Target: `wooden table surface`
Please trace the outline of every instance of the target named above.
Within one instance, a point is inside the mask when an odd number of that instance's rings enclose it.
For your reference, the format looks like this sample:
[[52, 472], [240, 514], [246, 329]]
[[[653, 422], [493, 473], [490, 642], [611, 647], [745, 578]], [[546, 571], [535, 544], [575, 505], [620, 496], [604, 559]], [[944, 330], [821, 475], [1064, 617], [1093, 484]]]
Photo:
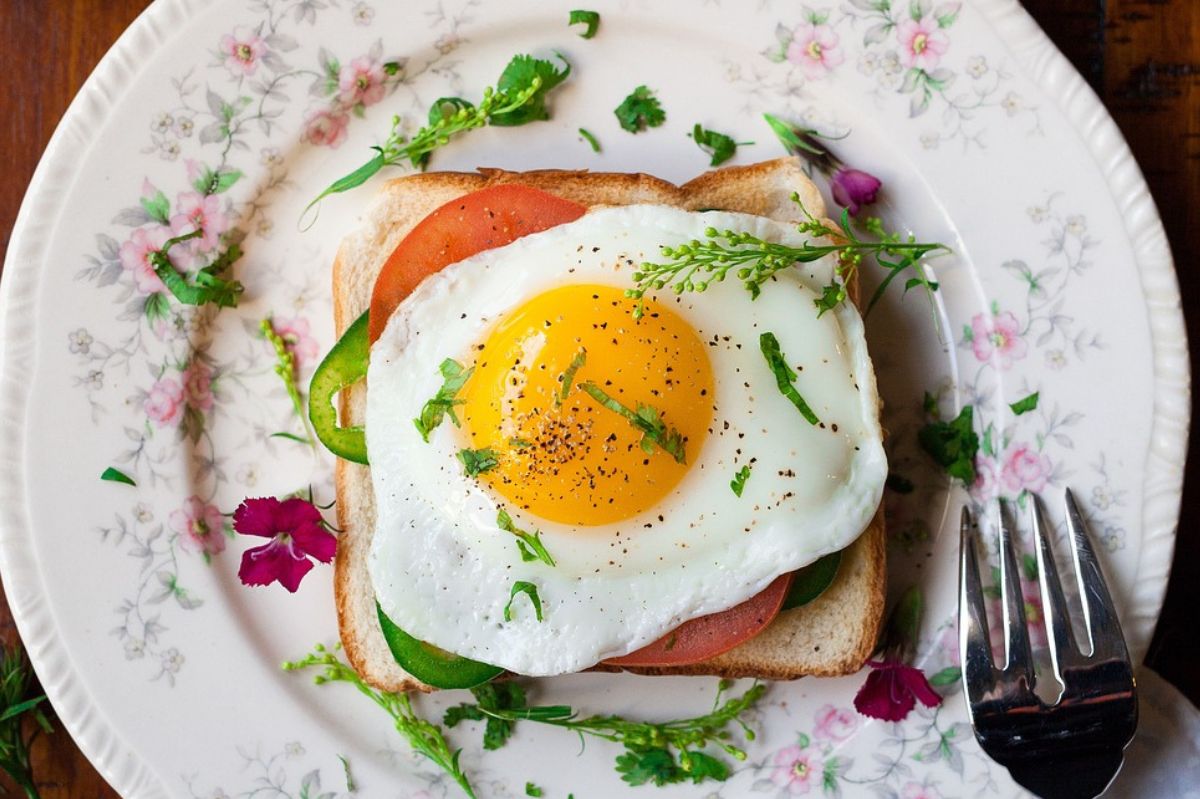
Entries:
[[[1104, 100], [1134, 151], [1161, 211], [1177, 263], [1190, 340], [1200, 343], [1200, 285], [1194, 257], [1200, 247], [1200, 0], [1025, 0], [1028, 8]], [[146, 0], [2, 0], [0, 11], [0, 69], [11, 77], [0, 86], [0, 151], [8, 164], [9, 178], [0, 185], [0, 249], [5, 251], [21, 199], [43, 149], [67, 105], [102, 55], [146, 4]], [[1146, 661], [1200, 704], [1200, 638], [1194, 625], [1200, 602], [1200, 469], [1193, 435], [1175, 562], [1163, 613]], [[34, 748], [35, 774], [44, 797], [111, 797], [116, 795], [83, 757], [65, 732], [41, 738]], [[0, 600], [0, 632], [9, 640], [16, 635], [7, 607]], [[1192, 351], [1193, 375], [1198, 371], [1195, 344]]]

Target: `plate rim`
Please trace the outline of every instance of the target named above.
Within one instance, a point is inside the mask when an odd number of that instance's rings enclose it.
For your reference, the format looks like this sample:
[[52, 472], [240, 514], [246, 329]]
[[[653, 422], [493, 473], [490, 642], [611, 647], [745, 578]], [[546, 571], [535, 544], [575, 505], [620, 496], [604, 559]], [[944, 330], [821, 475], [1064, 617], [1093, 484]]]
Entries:
[[[204, 0], [156, 0], [133, 21], [99, 61], [61, 118], [32, 176], [12, 230], [0, 292], [0, 450], [19, 454], [0, 463], [0, 574], [13, 619], [34, 668], [63, 725], [92, 764], [122, 796], [156, 797], [169, 795], [155, 768], [120, 736], [86, 690], [78, 669], [59, 638], [31, 541], [27, 483], [23, 470], [26, 442], [24, 422], [36, 356], [32, 337], [19, 335], [35, 322], [33, 313], [50, 233], [57, 227], [61, 200], [74, 184], [74, 167], [90, 156], [88, 122], [105, 120], [138, 75], [136, 53], [155, 52], [205, 8]], [[1174, 552], [1190, 423], [1190, 362], [1177, 276], [1161, 217], [1131, 150], [1102, 101], [1017, 0], [970, 0], [1046, 96], [1054, 101], [1090, 152], [1125, 222], [1148, 315], [1153, 357], [1153, 412], [1143, 487], [1142, 538], [1125, 624], [1153, 629], [1165, 595]]]

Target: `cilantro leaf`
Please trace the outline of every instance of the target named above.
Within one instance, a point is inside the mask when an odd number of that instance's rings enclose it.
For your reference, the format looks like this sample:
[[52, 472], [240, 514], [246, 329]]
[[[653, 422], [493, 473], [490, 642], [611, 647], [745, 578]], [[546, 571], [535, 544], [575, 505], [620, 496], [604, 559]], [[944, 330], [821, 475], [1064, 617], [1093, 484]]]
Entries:
[[499, 126], [518, 126], [531, 122], [549, 119], [549, 112], [546, 106], [546, 97], [549, 92], [564, 81], [570, 73], [571, 66], [562, 55], [555, 53], [564, 66], [560, 68], [550, 61], [534, 58], [529, 55], [517, 55], [506, 66], [497, 83], [497, 90], [507, 95], [526, 89], [538, 81], [539, 85], [528, 100], [519, 107], [491, 114], [487, 120], [489, 124]]
[[444, 416], [448, 415], [455, 426], [461, 426], [453, 407], [464, 402], [455, 398], [473, 372], [474, 367], [466, 368], [453, 359], [446, 359], [439, 365], [439, 371], [443, 378], [443, 384], [432, 398], [425, 403], [418, 417], [413, 420], [416, 427], [425, 442], [429, 443], [429, 434], [442, 423]]
[[485, 717], [482, 711], [477, 706], [464, 703], [456, 706], [452, 706], [446, 709], [443, 718], [443, 723], [449, 728], [453, 728], [463, 721], [469, 720], [474, 721], [482, 721]]
[[694, 125], [691, 136], [700, 148], [711, 155], [710, 166], [717, 166], [733, 157], [739, 144], [731, 136], [706, 129], [698, 123]]
[[653, 454], [655, 444], [669, 454], [679, 463], [686, 464], [685, 444], [683, 437], [675, 428], [668, 429], [662, 420], [660, 411], [648, 405], [638, 404], [636, 411], [629, 408], [616, 399], [610, 396], [594, 383], [586, 381], [578, 384], [581, 389], [607, 409], [616, 413], [627, 419], [633, 427], [644, 434], [639, 444], [647, 454]]
[[569, 16], [569, 20], [568, 25], [584, 24], [586, 27], [585, 31], [579, 34], [581, 38], [590, 39], [595, 36], [600, 23], [600, 13], [588, 10], [571, 10]]
[[737, 497], [741, 497], [746, 483], [751, 473], [751, 469], [749, 465], [744, 465], [738, 470], [730, 484], [730, 488]]
[[513, 719], [500, 718], [490, 713], [504, 713], [526, 709], [526, 699], [524, 691], [518, 683], [511, 681], [498, 683], [492, 682], [470, 689], [478, 704], [462, 704], [448, 708], [443, 718], [443, 722], [448, 727], [453, 727], [465, 720], [478, 721], [486, 719], [486, 723], [483, 741], [485, 750], [495, 750], [501, 748], [511, 736], [516, 723]]
[[810, 424], [815, 425], [819, 424], [820, 420], [794, 386], [797, 375], [788, 365], [775, 335], [769, 331], [760, 335], [760, 348], [764, 357], [775, 376], [779, 391], [799, 410], [801, 414]]
[[526, 581], [516, 581], [511, 589], [509, 601], [504, 608], [503, 617], [506, 622], [512, 621], [512, 605], [518, 594], [525, 594], [534, 608], [536, 618], [538, 622], [543, 621], [542, 605], [536, 584]]
[[543, 790], [538, 786], [531, 782], [526, 782], [525, 787], [525, 794], [530, 797], [542, 797], [544, 794]]
[[647, 86], [641, 85], [628, 95], [614, 111], [621, 127], [632, 133], [637, 133], [644, 130], [648, 127], [658, 127], [664, 123], [666, 115], [659, 101]]
[[463, 465], [465, 474], [470, 477], [475, 477], [498, 466], [498, 460], [495, 452], [489, 448], [471, 449], [464, 448], [458, 451], [457, 457]]
[[918, 440], [923, 449], [943, 468], [950, 477], [960, 479], [968, 488], [976, 479], [975, 460], [979, 447], [979, 438], [973, 428], [973, 406], [965, 405], [955, 419], [949, 422], [934, 420], [924, 426], [918, 433]]
[[725, 781], [728, 777], [730, 772], [728, 766], [722, 761], [702, 752], [696, 751], [683, 751], [680, 756], [681, 765], [683, 770], [690, 778], [695, 785], [709, 779], [716, 781]]
[[516, 536], [519, 551], [524, 562], [539, 560], [553, 567], [556, 563], [542, 542], [540, 530], [531, 534], [515, 526], [510, 515], [503, 509], [499, 509], [497, 517], [497, 525], [503, 530]]
[[616, 770], [621, 776], [622, 780], [633, 786], [639, 786], [650, 782], [659, 787], [684, 780], [683, 773], [668, 749], [656, 747], [637, 751], [628, 751], [616, 758]]
[[1039, 392], [1034, 392], [1009, 406], [1013, 413], [1018, 416], [1036, 409], [1038, 405], [1039, 397]]
[[108, 467], [102, 472], [100, 480], [122, 483], [132, 486], [136, 486], [136, 481], [125, 473], [113, 467]]

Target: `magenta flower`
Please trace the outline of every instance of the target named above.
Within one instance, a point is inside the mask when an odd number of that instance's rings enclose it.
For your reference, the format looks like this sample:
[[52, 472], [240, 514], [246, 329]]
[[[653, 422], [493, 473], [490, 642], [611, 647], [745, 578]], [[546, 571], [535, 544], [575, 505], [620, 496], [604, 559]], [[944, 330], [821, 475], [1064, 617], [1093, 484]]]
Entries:
[[325, 109], [316, 109], [306, 116], [303, 140], [313, 145], [337, 148], [346, 139], [349, 116], [343, 113]]
[[869, 205], [875, 202], [878, 191], [882, 185], [880, 180], [867, 172], [852, 168], [842, 167], [834, 173], [831, 179], [831, 189], [834, 200], [839, 204], [847, 208], [851, 215], [856, 215], [862, 206]]
[[220, 199], [215, 195], [204, 195], [197, 192], [186, 192], [179, 195], [176, 203], [177, 213], [171, 217], [170, 223], [173, 235], [177, 236], [193, 232], [198, 229], [202, 231], [202, 236], [189, 242], [198, 252], [210, 252], [219, 246], [221, 237], [229, 228], [229, 219], [222, 210]]
[[147, 416], [160, 427], [172, 425], [179, 421], [183, 410], [183, 389], [178, 380], [172, 377], [161, 377], [151, 388], [143, 403], [143, 409]]
[[837, 743], [848, 739], [854, 731], [858, 723], [857, 717], [847, 709], [841, 708], [836, 708], [832, 705], [825, 705], [816, 712], [813, 733], [814, 740], [828, 741]]
[[973, 352], [979, 361], [985, 362], [996, 358], [1000, 369], [1009, 369], [1014, 360], [1021, 359], [1026, 355], [1028, 347], [1026, 342], [1021, 338], [1020, 323], [1012, 312], [1006, 311], [993, 315], [981, 313], [973, 317], [971, 325], [971, 340]]
[[940, 28], [936, 20], [931, 17], [924, 17], [919, 20], [906, 19], [897, 26], [897, 34], [902, 50], [902, 57], [907, 67], [927, 70], [936, 67], [941, 57], [947, 50], [950, 44], [948, 36]]
[[1004, 463], [1000, 476], [1000, 481], [1006, 490], [1014, 494], [1024, 491], [1039, 492], [1046, 486], [1052, 467], [1048, 457], [1026, 444], [1019, 444], [1010, 448], [1004, 457]]
[[188, 406], [199, 411], [210, 411], [213, 406], [213, 398], [211, 390], [212, 370], [202, 361], [194, 358], [182, 375], [183, 385], [183, 397]]
[[224, 520], [220, 511], [215, 505], [207, 504], [197, 496], [192, 495], [180, 509], [173, 511], [169, 519], [171, 527], [179, 536], [180, 545], [186, 550], [203, 553], [208, 556], [222, 552], [225, 546]]
[[292, 318], [276, 318], [272, 320], [272, 324], [277, 334], [281, 336], [286, 343], [289, 351], [295, 356], [297, 370], [301, 369], [304, 364], [315, 360], [319, 352], [319, 346], [315, 338], [311, 334], [309, 321], [301, 316]]
[[267, 544], [249, 549], [244, 553], [238, 576], [245, 585], [268, 585], [278, 580], [289, 592], [295, 593], [302, 579], [314, 566], [309, 557], [328, 564], [336, 554], [336, 537], [325, 528], [320, 511], [309, 501], [293, 498], [282, 501], [272, 497], [246, 499], [234, 512], [234, 530], [241, 534], [271, 538]]
[[839, 46], [839, 37], [829, 25], [810, 23], [801, 24], [795, 29], [792, 40], [787, 51], [787, 59], [800, 67], [806, 77], [812, 79], [820, 77], [844, 61], [844, 57]]
[[919, 700], [925, 707], [934, 707], [940, 704], [943, 698], [932, 689], [921, 669], [895, 661], [886, 660], [882, 661], [867, 661], [871, 670], [855, 697], [854, 706], [862, 715], [887, 721], [903, 721]]
[[339, 99], [347, 106], [352, 107], [361, 103], [364, 107], [372, 105], [384, 99], [386, 75], [382, 65], [375, 59], [368, 56], [362, 56], [343, 66], [339, 74]]
[[160, 250], [170, 236], [169, 232], [166, 228], [156, 227], [151, 229], [141, 228], [134, 230], [129, 239], [120, 246], [119, 259], [124, 269], [132, 274], [136, 290], [145, 295], [166, 292], [166, 288], [154, 271], [154, 267], [150, 262], [150, 255]]
[[819, 772], [814, 766], [811, 755], [807, 754], [800, 745], [793, 745], [779, 750], [773, 758], [772, 781], [779, 786], [784, 792], [792, 794], [805, 794], [810, 792], [813, 779]]
[[239, 26], [230, 34], [224, 35], [220, 40], [219, 51], [225, 66], [235, 77], [252, 76], [256, 71], [260, 60], [267, 48], [264, 39], [255, 32], [247, 28]]

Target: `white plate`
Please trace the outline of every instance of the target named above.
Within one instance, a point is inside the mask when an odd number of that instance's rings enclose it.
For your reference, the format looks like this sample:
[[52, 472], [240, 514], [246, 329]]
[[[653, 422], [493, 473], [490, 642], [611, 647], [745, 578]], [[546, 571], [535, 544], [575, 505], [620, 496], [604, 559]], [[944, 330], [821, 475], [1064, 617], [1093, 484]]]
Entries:
[[[927, 597], [920, 659], [931, 674], [952, 666], [957, 507], [966, 495], [948, 488], [913, 445], [926, 389], [939, 395], [944, 411], [972, 401], [998, 444], [979, 494], [1074, 487], [1090, 509], [1132, 649], [1141, 658], [1159, 610], [1170, 562], [1188, 423], [1186, 347], [1174, 274], [1158, 216], [1126, 146], [1093, 94], [1014, 1], [925, 6], [925, 81], [906, 69], [913, 23], [894, 28], [864, 0], [824, 10], [825, 64], [776, 61], [810, 13], [792, 2], [590, 2], [604, 15], [600, 35], [587, 42], [566, 27], [568, 5], [511, 1], [159, 0], [122, 36], [74, 101], [37, 171], [13, 236], [3, 282], [0, 502], [4, 582], [18, 626], [58, 714], [102, 773], [128, 797], [344, 793], [339, 754], [349, 758], [363, 795], [453, 795], [456, 789], [405, 750], [381, 714], [344, 686], [317, 687], [277, 665], [335, 637], [329, 567], [320, 567], [298, 594], [242, 588], [235, 576], [242, 540], [207, 560], [178, 533], [189, 496], [228, 512], [246, 495], [285, 493], [311, 482], [328, 499], [329, 462], [268, 434], [289, 427], [289, 405], [253, 326], [269, 312], [300, 327], [304, 369], [332, 342], [327, 270], [333, 250], [371, 190], [329, 200], [313, 230], [298, 231], [299, 210], [315, 191], [363, 161], [395, 112], [417, 122], [438, 95], [477, 96], [516, 51], [565, 52], [577, 70], [553, 100], [554, 120], [518, 129], [482, 129], [434, 154], [433, 168], [589, 167], [688, 179], [707, 164], [686, 134], [695, 121], [758, 143], [737, 153], [743, 163], [780, 153], [759, 115], [765, 110], [851, 133], [836, 150], [885, 181], [890, 219], [953, 246], [957, 254], [936, 264], [946, 316], [943, 346], [921, 297], [892, 295], [869, 321], [891, 435], [892, 466], [917, 484], [913, 494], [888, 498], [893, 590], [919, 581]], [[860, 676], [775, 685], [756, 719], [761, 734], [729, 783], [668, 791], [668, 795], [844, 793], [910, 797], [1016, 792], [1006, 775], [974, 746], [954, 682], [941, 709], [896, 725], [866, 722], [850, 709]], [[174, 209], [200, 168], [220, 166], [243, 173], [212, 209], [248, 233], [237, 274], [248, 288], [241, 305], [212, 322], [165, 302], [148, 317], [145, 296], [120, 261], [154, 225], [139, 209], [139, 197], [161, 189]], [[483, 796], [517, 795], [529, 779], [554, 796], [607, 796], [623, 787], [612, 770], [614, 748], [546, 730], [523, 730], [506, 752], [481, 756], [477, 730], [452, 733]], [[715, 681], [589, 675], [549, 681], [537, 694], [591, 711], [658, 717], [703, 709]], [[362, 119], [338, 117], [320, 70], [360, 59], [405, 59], [406, 67]], [[642, 82], [656, 88], [668, 111], [668, 125], [635, 137], [617, 129], [610, 109]], [[231, 60], [226, 36], [251, 37], [250, 68]], [[1040, 390], [1039, 410], [1014, 419], [1006, 404]], [[97, 479], [112, 464], [137, 477], [136, 490]], [[599, 135], [605, 151], [596, 156], [575, 134], [581, 125]], [[185, 400], [182, 370], [201, 361], [211, 370], [211, 384], [193, 370]], [[422, 700], [432, 714], [448, 700]]]

